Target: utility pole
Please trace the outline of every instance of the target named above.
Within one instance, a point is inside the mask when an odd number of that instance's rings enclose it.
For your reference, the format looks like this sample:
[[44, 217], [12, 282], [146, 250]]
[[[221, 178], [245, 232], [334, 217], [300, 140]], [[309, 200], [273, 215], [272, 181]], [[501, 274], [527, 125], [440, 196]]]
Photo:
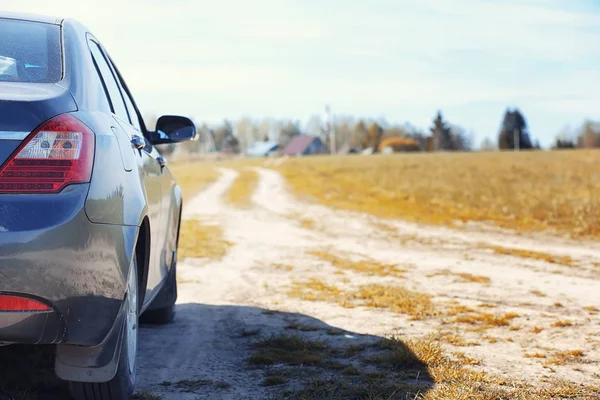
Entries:
[[515, 151], [519, 151], [520, 149], [520, 137], [519, 130], [515, 128], [514, 131], [514, 149]]
[[326, 105], [325, 109], [327, 120], [327, 124], [328, 134], [330, 141], [330, 150], [331, 154], [335, 154], [337, 153], [336, 149], [336, 145], [335, 128], [334, 119], [331, 113], [331, 109], [329, 105]]

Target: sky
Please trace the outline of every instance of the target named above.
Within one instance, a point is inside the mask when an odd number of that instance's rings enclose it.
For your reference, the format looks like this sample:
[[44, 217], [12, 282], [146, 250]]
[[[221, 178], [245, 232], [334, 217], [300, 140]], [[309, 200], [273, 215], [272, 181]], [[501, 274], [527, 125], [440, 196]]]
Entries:
[[566, 125], [575, 130], [586, 118], [600, 120], [600, 0], [224, 0], [218, 1], [192, 0], [1, 0], [0, 9], [75, 18], [87, 26], [104, 45], [123, 74], [143, 114], [181, 114], [212, 123], [245, 116], [287, 118], [306, 121], [314, 114], [323, 115], [327, 103], [335, 115], [382, 118], [393, 124], [407, 122], [427, 130], [438, 109], [448, 121], [473, 133], [476, 145], [486, 137], [496, 137], [506, 107], [518, 107], [526, 117], [532, 137], [547, 146]]

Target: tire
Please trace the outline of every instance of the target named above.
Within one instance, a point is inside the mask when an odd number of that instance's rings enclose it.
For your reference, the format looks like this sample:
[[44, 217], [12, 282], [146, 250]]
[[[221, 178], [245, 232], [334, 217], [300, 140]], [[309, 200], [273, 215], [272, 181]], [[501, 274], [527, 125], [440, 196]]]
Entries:
[[127, 314], [125, 320], [121, 342], [121, 350], [119, 354], [119, 362], [116, 375], [110, 381], [103, 383], [73, 382], [69, 382], [69, 386], [72, 397], [76, 400], [127, 400], [134, 390], [136, 376], [138, 337], [139, 332], [138, 315], [139, 315], [138, 292], [137, 263], [135, 257], [133, 262], [128, 281], [127, 308]]
[[154, 310], [150, 310], [144, 313], [143, 317], [141, 321], [144, 323], [158, 325], [164, 325], [170, 323], [174, 320], [175, 314], [175, 304], [170, 306], [161, 308]]

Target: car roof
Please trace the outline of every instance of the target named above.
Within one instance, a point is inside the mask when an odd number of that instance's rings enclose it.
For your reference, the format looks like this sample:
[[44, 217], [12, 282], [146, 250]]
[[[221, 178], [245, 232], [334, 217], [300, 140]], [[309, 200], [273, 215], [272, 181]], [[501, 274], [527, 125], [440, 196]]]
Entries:
[[60, 25], [63, 19], [64, 18], [60, 18], [40, 15], [23, 13], [16, 13], [10, 12], [0, 11], [0, 19], [9, 19], [27, 21], [42, 23]]

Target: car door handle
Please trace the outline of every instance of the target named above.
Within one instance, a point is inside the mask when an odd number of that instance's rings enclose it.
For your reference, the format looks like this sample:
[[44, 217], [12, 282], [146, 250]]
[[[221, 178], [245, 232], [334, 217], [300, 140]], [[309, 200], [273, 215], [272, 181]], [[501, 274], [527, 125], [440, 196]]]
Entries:
[[161, 167], [162, 168], [163, 168], [167, 165], [167, 161], [164, 157], [160, 156], [156, 158], [157, 161]]
[[134, 135], [133, 135], [131, 139], [131, 142], [134, 147], [139, 150], [142, 150], [145, 146], [146, 144], [144, 138], [140, 136]]

